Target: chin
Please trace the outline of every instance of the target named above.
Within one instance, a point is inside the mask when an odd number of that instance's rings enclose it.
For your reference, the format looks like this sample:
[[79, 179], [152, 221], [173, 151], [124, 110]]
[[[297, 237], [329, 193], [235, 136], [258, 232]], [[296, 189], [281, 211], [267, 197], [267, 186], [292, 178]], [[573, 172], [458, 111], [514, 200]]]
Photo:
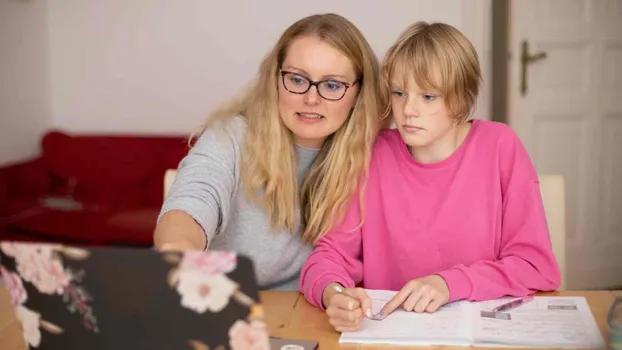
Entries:
[[401, 133], [402, 138], [405, 144], [411, 147], [423, 147], [427, 146], [429, 142], [425, 138], [411, 135], [407, 134]]

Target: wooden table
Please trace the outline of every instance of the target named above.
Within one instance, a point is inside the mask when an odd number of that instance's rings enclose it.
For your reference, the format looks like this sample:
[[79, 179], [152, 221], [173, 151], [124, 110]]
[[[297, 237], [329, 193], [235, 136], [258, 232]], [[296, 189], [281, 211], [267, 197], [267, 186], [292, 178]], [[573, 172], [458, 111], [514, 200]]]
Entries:
[[[339, 334], [332, 329], [324, 313], [307, 303], [303, 296], [299, 295], [288, 321], [283, 319], [276, 320], [277, 314], [272, 314], [272, 310], [282, 309], [278, 301], [273, 299], [268, 292], [265, 302], [266, 316], [271, 327], [275, 322], [288, 325], [279, 329], [270, 328], [271, 335], [320, 341], [320, 350], [339, 349], [404, 349], [404, 346], [390, 346], [343, 344], [338, 344]], [[605, 342], [609, 340], [606, 320], [607, 314], [615, 298], [614, 292], [610, 291], [566, 291], [564, 292], [539, 293], [540, 296], [584, 296], [590, 306], [591, 310], [604, 338]], [[457, 349], [464, 350], [465, 347], [438, 346], [432, 348], [441, 349]], [[495, 348], [486, 347], [489, 350]]]
[[[263, 292], [260, 299], [264, 305], [268, 325], [271, 336], [300, 339], [307, 339], [319, 341], [321, 350], [340, 349], [404, 349], [404, 347], [376, 346], [370, 345], [338, 344], [339, 333], [335, 332], [329, 324], [325, 315], [322, 311], [308, 304], [301, 294], [293, 292]], [[24, 344], [19, 323], [15, 317], [5, 289], [0, 287], [0, 350], [23, 350], [27, 349]], [[544, 293], [537, 294], [544, 296], [585, 296], [606, 342], [608, 338], [606, 319], [607, 313], [615, 297], [614, 291], [568, 291], [564, 292]], [[464, 350], [466, 347], [433, 347], [440, 349], [457, 349]]]

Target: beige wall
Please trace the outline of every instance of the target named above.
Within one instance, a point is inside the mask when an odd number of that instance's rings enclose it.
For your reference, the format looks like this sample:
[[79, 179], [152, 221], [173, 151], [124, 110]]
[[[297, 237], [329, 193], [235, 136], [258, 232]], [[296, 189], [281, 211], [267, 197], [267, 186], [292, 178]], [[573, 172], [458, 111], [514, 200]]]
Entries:
[[[64, 0], [58, 1], [0, 0], [0, 163], [21, 159], [37, 153], [41, 132], [52, 126], [73, 131], [155, 133], [188, 133], [201, 124], [210, 110], [233, 94], [254, 76], [260, 60], [287, 26], [300, 17], [317, 12], [336, 12], [349, 18], [359, 27], [380, 57], [404, 27], [416, 20], [443, 21], [458, 27], [472, 40], [480, 55], [485, 78], [489, 75], [490, 35], [489, 20], [490, 0], [394, 0], [390, 1], [322, 0], [299, 2], [280, 0], [218, 2], [201, 0], [170, 1], [166, 0]], [[476, 117], [489, 120], [488, 84], [486, 80]]]
[[[485, 26], [490, 0], [401, 0], [397, 1], [319, 0], [299, 2], [280, 0], [241, 0], [226, 2], [198, 0], [173, 1], [167, 0], [114, 0], [98, 1], [65, 0], [49, 2], [50, 68], [52, 87], [53, 125], [80, 131], [188, 132], [202, 123], [208, 111], [233, 94], [254, 76], [260, 60], [287, 26], [300, 17], [313, 13], [329, 11], [341, 14], [352, 20], [369, 40], [377, 54], [382, 55], [404, 27], [415, 20], [444, 21], [463, 29], [476, 45], [482, 55], [489, 54], [488, 30]], [[481, 116], [487, 118], [487, 101], [481, 101]], [[489, 60], [484, 59], [482, 63], [488, 66]]]
[[33, 156], [37, 153], [41, 134], [48, 126], [51, 120], [51, 116], [48, 101], [47, 46], [46, 10], [44, 1], [30, 1], [4, 0], [0, 3], [0, 164], [10, 163]]

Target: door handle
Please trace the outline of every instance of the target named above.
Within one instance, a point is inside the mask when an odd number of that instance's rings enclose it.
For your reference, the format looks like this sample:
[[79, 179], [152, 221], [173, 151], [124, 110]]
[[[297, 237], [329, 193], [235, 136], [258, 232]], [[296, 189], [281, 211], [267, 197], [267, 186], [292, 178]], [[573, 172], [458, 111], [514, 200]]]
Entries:
[[533, 63], [540, 60], [545, 59], [547, 56], [546, 52], [541, 52], [531, 55], [529, 52], [529, 46], [527, 41], [523, 39], [522, 44], [520, 61], [521, 67], [521, 96], [525, 96], [527, 92], [527, 68], [528, 64]]

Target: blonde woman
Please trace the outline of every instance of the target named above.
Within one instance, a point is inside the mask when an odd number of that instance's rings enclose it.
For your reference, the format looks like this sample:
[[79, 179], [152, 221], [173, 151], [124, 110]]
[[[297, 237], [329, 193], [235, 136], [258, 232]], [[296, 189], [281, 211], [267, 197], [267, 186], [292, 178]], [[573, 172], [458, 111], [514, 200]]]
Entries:
[[553, 254], [536, 172], [526, 151], [516, 134], [505, 124], [469, 118], [477, 97], [481, 78], [477, 55], [468, 38], [448, 24], [419, 22], [409, 27], [389, 50], [383, 63], [383, 79], [392, 95], [386, 114], [392, 113], [397, 129], [382, 131], [374, 145], [364, 197], [366, 215], [361, 214], [358, 201], [352, 202], [342, 223], [337, 225], [318, 242], [302, 271], [301, 288], [309, 302], [326, 309], [331, 324], [339, 331], [350, 331], [359, 328], [364, 317], [370, 315], [371, 301], [364, 290], [357, 287], [398, 291], [380, 315], [387, 315], [398, 307], [415, 312], [433, 312], [446, 303], [461, 300], [484, 300], [507, 296], [524, 296], [533, 292], [554, 290], [560, 285], [560, 272]]
[[297, 289], [300, 269], [311, 250], [311, 246], [343, 213], [360, 180], [364, 179], [373, 141], [379, 128], [383, 103], [379, 77], [379, 64], [372, 50], [358, 29], [343, 17], [333, 14], [312, 15], [300, 20], [287, 29], [261, 64], [257, 79], [239, 99], [215, 112], [188, 155], [180, 163], [177, 177], [163, 206], [154, 235], [156, 249], [202, 250], [206, 249], [233, 250], [254, 260], [259, 286], [264, 289]]

